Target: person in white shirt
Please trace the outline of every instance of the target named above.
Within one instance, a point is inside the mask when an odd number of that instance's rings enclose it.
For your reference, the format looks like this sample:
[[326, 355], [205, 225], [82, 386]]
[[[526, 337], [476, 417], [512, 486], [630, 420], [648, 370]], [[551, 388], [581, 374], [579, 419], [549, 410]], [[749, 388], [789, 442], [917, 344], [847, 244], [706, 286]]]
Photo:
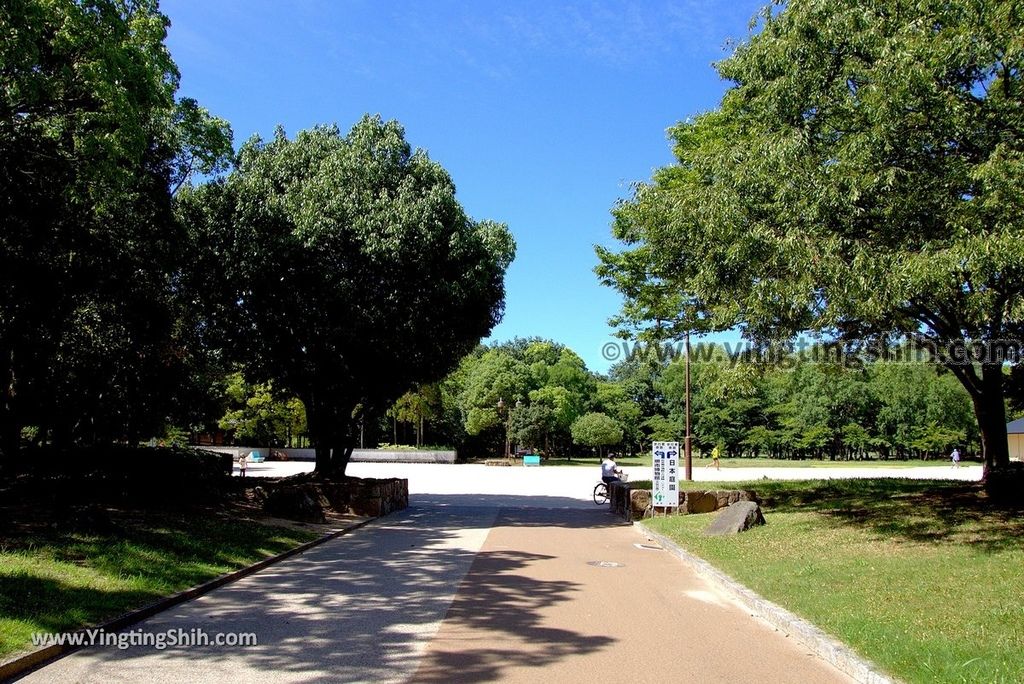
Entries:
[[607, 484], [621, 480], [618, 476], [622, 472], [617, 466], [612, 456], [609, 455], [604, 458], [601, 463], [602, 481]]

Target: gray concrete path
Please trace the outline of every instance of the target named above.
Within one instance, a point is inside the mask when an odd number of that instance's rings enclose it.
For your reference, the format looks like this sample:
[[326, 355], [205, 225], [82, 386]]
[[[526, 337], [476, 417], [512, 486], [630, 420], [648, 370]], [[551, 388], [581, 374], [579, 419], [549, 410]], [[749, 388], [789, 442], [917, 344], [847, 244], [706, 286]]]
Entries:
[[155, 633], [173, 629], [201, 629], [208, 633], [256, 633], [259, 646], [243, 648], [152, 649], [147, 647], [82, 649], [26, 677], [24, 682], [332, 682], [395, 682], [407, 680], [448, 609], [457, 588], [486, 537], [497, 512], [495, 508], [448, 506], [441, 508], [413, 507], [148, 619], [134, 628]]
[[431, 483], [411, 473], [412, 505], [407, 509], [142, 622], [135, 628], [154, 633], [199, 629], [207, 633], [250, 632], [258, 635], [258, 646], [155, 650], [150, 647], [83, 649], [26, 677], [27, 682], [380, 682], [585, 681], [684, 681], [843, 682], [846, 678], [730, 602], [667, 552], [636, 547], [639, 536], [587, 500], [594, 475], [566, 467], [557, 487], [535, 477], [541, 470], [493, 468], [469, 485]]

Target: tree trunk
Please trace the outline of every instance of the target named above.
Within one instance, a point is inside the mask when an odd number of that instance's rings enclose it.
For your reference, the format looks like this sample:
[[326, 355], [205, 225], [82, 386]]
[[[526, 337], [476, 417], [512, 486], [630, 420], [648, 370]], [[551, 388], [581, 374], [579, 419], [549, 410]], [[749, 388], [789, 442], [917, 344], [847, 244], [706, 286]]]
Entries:
[[982, 392], [972, 394], [973, 404], [981, 435], [985, 471], [986, 475], [993, 470], [1009, 468], [1009, 454], [1006, 429], [1006, 420], [1004, 394], [1004, 379], [1002, 367], [997, 364], [984, 364], [982, 368]]
[[332, 459], [332, 464], [330, 473], [332, 477], [344, 477], [345, 473], [353, 452], [353, 446], [350, 445], [340, 446], [335, 447]]
[[330, 472], [331, 468], [331, 453], [332, 449], [329, 445], [316, 441], [314, 446], [315, 454], [315, 465], [314, 472], [320, 474], [325, 474]]
[[307, 413], [307, 430], [310, 442], [315, 452], [315, 462], [314, 473], [320, 475], [328, 474], [331, 470], [333, 435], [331, 431], [331, 420], [324, 407], [315, 394], [305, 397], [300, 397], [306, 407]]

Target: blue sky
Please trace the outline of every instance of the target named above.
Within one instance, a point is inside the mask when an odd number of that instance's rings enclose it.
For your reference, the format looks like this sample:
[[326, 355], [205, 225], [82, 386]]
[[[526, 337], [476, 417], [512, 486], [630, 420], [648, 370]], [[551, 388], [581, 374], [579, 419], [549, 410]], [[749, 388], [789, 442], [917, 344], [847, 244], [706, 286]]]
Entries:
[[612, 245], [609, 211], [617, 199], [629, 196], [630, 183], [648, 179], [653, 169], [673, 161], [665, 130], [675, 122], [715, 106], [726, 87], [710, 64], [726, 56], [729, 39], [742, 39], [762, 0], [556, 3], [551, 2], [347, 1], [164, 0], [162, 10], [172, 21], [167, 43], [182, 73], [180, 95], [197, 98], [208, 110], [232, 122], [237, 144], [256, 133], [268, 138], [279, 123], [291, 134], [319, 123], [336, 123], [345, 131], [366, 112], [401, 121], [411, 145], [425, 149], [452, 174], [461, 203], [472, 217], [506, 222], [518, 241], [518, 256], [507, 276], [506, 316], [491, 337], [540, 336], [566, 343], [582, 356], [590, 368], [603, 373], [610, 366], [601, 349], [613, 336], [606, 320], [619, 309], [619, 295], [596, 282], [594, 244]]

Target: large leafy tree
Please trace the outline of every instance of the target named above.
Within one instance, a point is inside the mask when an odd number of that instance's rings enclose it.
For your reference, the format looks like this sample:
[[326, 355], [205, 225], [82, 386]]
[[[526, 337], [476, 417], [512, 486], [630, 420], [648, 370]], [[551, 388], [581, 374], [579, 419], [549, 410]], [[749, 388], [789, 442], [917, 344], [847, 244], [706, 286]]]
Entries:
[[1019, 353], [1024, 313], [1024, 63], [1024, 4], [991, 0], [859, 0], [790, 0], [765, 10], [758, 30], [717, 68], [733, 84], [718, 109], [678, 125], [672, 131], [678, 163], [661, 170], [615, 211], [615, 234], [629, 246], [622, 254], [600, 249], [599, 276], [627, 296], [620, 323], [643, 334], [673, 335], [739, 326], [750, 339], [783, 340], [804, 329], [856, 344], [903, 337], [928, 348], [968, 390], [980, 429], [988, 472], [1008, 465], [1002, 353]]
[[153, 0], [11, 0], [0, 5], [0, 225], [0, 457], [16, 450], [21, 427], [33, 423], [41, 436], [60, 444], [134, 437], [152, 432], [165, 413], [183, 357], [175, 340], [175, 284], [181, 239], [171, 211], [171, 193], [194, 171], [212, 171], [230, 150], [230, 130], [192, 101], [175, 101], [179, 75], [163, 42], [168, 22]]
[[280, 129], [271, 141], [251, 140], [241, 148], [235, 168], [225, 180], [181, 192], [180, 214], [192, 233], [196, 263], [190, 288], [207, 304], [205, 320], [214, 342], [245, 367], [248, 377], [273, 380], [276, 386], [299, 397], [306, 408], [310, 438], [316, 450], [317, 471], [326, 475], [344, 474], [354, 443], [355, 410], [383, 412], [413, 384], [438, 381], [500, 321], [504, 298], [503, 276], [515, 253], [512, 237], [503, 225], [470, 219], [456, 200], [454, 183], [444, 169], [420, 150], [412, 150], [399, 123], [366, 116], [344, 135], [335, 127], [318, 127], [288, 139]]
[[575, 442], [586, 446], [597, 447], [600, 455], [602, 447], [615, 445], [621, 443], [624, 435], [621, 426], [612, 418], [603, 413], [594, 412], [578, 417], [571, 426], [572, 437]]
[[[571, 423], [589, 408], [595, 399], [596, 381], [579, 356], [563, 345], [548, 340], [518, 338], [494, 346], [479, 355], [466, 360], [464, 382], [460, 397], [466, 431], [471, 435], [484, 435], [496, 440], [502, 428], [507, 429], [512, 407], [517, 404], [540, 405], [545, 411], [531, 411], [520, 414], [530, 416], [535, 425], [545, 425], [545, 448], [559, 452], [569, 444]], [[505, 402], [504, 412], [497, 407], [499, 399]]]

